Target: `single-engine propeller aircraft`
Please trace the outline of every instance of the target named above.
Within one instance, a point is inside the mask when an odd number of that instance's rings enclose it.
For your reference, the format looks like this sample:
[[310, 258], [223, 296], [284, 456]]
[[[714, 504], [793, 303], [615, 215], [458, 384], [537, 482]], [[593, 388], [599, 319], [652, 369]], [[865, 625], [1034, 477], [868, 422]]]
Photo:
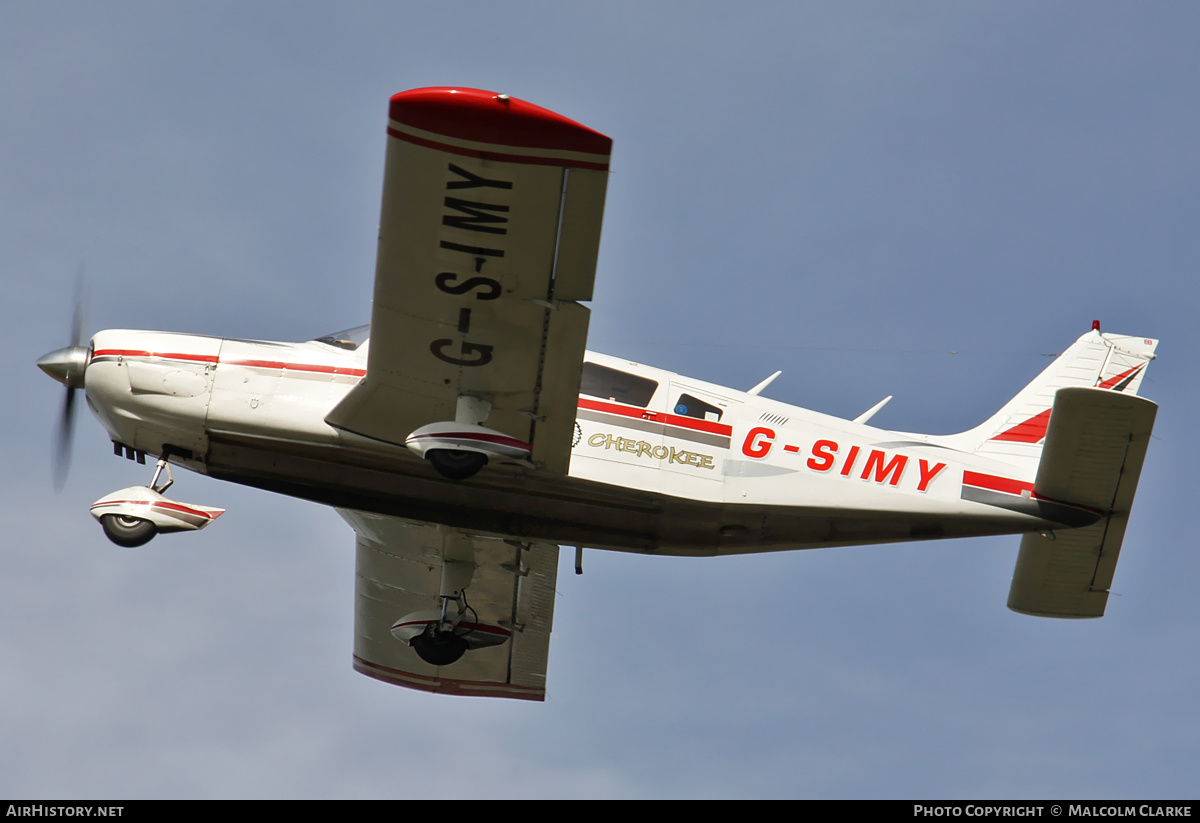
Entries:
[[41, 357], [37, 365], [69, 388], [59, 434], [62, 455], [78, 388], [109, 434], [116, 454], [143, 462], [147, 454], [159, 458], [151, 483], [103, 496], [90, 509], [110, 539], [122, 546], [139, 546], [159, 533], [203, 529], [223, 511], [167, 498], [172, 466], [333, 506], [357, 533], [354, 667], [382, 681], [433, 692], [544, 700], [559, 546], [600, 549], [670, 555], [723, 555], [981, 535], [1023, 534], [1008, 605], [1025, 614], [1077, 618], [1103, 615], [1157, 407], [1136, 394], [1158, 341], [1101, 332], [1097, 323], [992, 417], [967, 432], [945, 436], [886, 431], [868, 423], [885, 401], [850, 421], [768, 400], [760, 394], [774, 376], [743, 392], [584, 350], [611, 150], [611, 139], [558, 114], [502, 94], [463, 88], [424, 88], [396, 94], [391, 105], [371, 324], [297, 344], [110, 329], [76, 344]]

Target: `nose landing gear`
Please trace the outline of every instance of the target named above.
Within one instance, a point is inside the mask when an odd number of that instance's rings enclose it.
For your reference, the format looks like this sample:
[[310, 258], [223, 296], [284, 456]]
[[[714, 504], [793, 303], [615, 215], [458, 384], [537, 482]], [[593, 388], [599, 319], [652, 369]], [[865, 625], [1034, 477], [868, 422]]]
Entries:
[[[100, 523], [107, 537], [116, 544], [125, 547], [137, 547], [149, 542], [156, 534], [201, 529], [224, 513], [224, 509], [182, 503], [165, 497], [163, 493], [174, 482], [165, 453], [158, 463], [150, 486], [134, 486], [114, 492], [95, 502], [91, 507], [91, 513]], [[165, 484], [159, 482], [164, 470], [167, 476]]]
[[126, 515], [106, 514], [99, 518], [104, 533], [112, 542], [120, 546], [132, 548], [143, 545], [151, 540], [158, 532], [158, 528], [152, 521]]

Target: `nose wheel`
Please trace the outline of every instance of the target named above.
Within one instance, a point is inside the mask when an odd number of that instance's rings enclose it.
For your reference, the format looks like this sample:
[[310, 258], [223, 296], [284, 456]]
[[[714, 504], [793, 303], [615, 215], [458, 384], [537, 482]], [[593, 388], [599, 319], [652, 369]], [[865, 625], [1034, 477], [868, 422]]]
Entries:
[[[105, 535], [115, 544], [123, 547], [132, 548], [146, 544], [158, 534], [158, 528], [154, 522], [150, 520], [125, 514], [105, 514], [100, 517], [100, 522]], [[160, 495], [174, 482], [168, 461], [168, 456], [165, 452], [158, 462], [149, 489]], [[159, 483], [165, 469], [167, 477], [166, 482]]]
[[[203, 528], [223, 513], [222, 509], [182, 503], [165, 497], [163, 492], [174, 483], [167, 457], [165, 453], [159, 460], [150, 486], [134, 486], [109, 494], [92, 505], [91, 513], [99, 521], [106, 536], [117, 545], [130, 548], [144, 545], [160, 533], [197, 530]], [[166, 481], [161, 482], [165, 471]]]
[[114, 543], [120, 546], [131, 548], [140, 546], [149, 542], [158, 532], [157, 526], [149, 520], [123, 515], [108, 514], [101, 517], [100, 522], [105, 535]]

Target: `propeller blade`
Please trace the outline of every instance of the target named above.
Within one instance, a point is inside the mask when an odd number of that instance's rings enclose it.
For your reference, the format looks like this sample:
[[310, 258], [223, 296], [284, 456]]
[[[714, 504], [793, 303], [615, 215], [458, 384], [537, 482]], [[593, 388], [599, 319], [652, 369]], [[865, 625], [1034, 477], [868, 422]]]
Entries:
[[41, 358], [37, 364], [51, 376], [67, 385], [67, 391], [54, 435], [54, 448], [52, 468], [53, 484], [56, 492], [61, 492], [68, 475], [74, 433], [75, 391], [83, 386], [83, 373], [92, 353], [81, 346], [85, 316], [84, 268], [82, 264], [77, 275], [70, 330], [70, 349], [63, 349]]
[[68, 388], [55, 435], [53, 466], [53, 483], [56, 492], [60, 492], [64, 486], [69, 470], [74, 428], [75, 390]]
[[79, 347], [82, 338], [86, 312], [86, 304], [84, 267], [82, 263], [77, 275], [72, 316], [70, 345]]

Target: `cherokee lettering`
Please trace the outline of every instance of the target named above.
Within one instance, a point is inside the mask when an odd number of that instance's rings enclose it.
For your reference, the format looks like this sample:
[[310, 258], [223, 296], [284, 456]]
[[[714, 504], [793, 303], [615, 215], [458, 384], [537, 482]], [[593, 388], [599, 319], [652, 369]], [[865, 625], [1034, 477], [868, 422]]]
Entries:
[[715, 465], [713, 456], [650, 443], [605, 433], [597, 433], [587, 437], [587, 443], [590, 447], [609, 449], [632, 454], [637, 457], [655, 460], [665, 460], [669, 463], [675, 463], [713, 470]]

